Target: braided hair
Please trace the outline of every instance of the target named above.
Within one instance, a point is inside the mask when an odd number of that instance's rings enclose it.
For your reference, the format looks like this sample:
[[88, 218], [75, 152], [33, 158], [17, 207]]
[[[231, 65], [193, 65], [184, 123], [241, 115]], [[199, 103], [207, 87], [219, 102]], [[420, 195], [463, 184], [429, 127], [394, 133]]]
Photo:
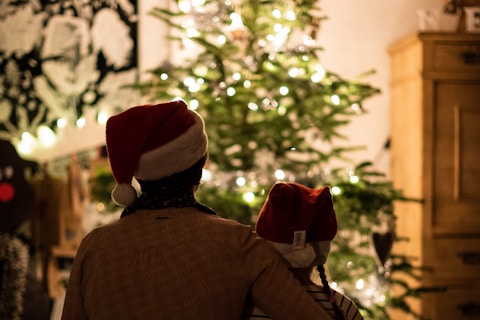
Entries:
[[316, 267], [319, 273], [323, 287], [324, 291], [327, 295], [328, 296], [331, 303], [337, 320], [347, 320], [347, 318], [344, 312], [337, 303], [335, 297], [335, 293], [330, 287], [327, 280], [325, 272], [325, 269], [323, 265], [319, 265]]

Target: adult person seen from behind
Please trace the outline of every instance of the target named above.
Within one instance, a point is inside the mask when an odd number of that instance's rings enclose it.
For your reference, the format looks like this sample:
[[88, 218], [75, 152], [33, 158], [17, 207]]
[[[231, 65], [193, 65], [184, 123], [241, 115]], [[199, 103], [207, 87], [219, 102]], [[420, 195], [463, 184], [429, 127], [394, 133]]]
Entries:
[[[119, 220], [95, 229], [85, 236], [74, 260], [68, 284], [62, 318], [66, 320], [85, 319], [143, 319], [172, 319], [219, 320], [240, 319], [247, 295], [251, 294], [255, 303], [275, 319], [328, 319], [327, 313], [312, 300], [289, 271], [274, 248], [256, 235], [252, 228], [220, 217], [213, 210], [195, 200], [195, 191], [200, 182], [207, 155], [208, 141], [202, 118], [182, 101], [172, 101], [166, 103], [133, 107], [108, 119], [106, 130], [106, 145], [112, 171], [117, 184], [112, 193], [113, 200], [125, 207]], [[139, 197], [131, 183], [134, 177], [142, 189]]]
[[[330, 288], [326, 277], [324, 265], [330, 250], [330, 245], [337, 232], [337, 222], [331, 194], [328, 187], [313, 189], [297, 183], [277, 183], [270, 190], [266, 201], [261, 209], [255, 229], [260, 236], [272, 243], [285, 259], [291, 271], [304, 287], [305, 291], [329, 314], [329, 319], [342, 320], [364, 320], [354, 302], [346, 296]], [[261, 307], [252, 303], [245, 308], [244, 319], [264, 319], [268, 318]], [[322, 285], [318, 284], [318, 278]]]

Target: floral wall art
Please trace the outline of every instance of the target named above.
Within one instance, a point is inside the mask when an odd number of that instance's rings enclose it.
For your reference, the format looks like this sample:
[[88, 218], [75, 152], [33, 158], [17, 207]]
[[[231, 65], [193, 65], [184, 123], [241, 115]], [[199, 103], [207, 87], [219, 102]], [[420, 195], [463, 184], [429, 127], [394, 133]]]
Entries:
[[19, 144], [26, 131], [36, 138], [39, 134], [39, 128], [50, 128], [55, 136], [63, 123], [74, 126], [80, 125], [79, 120], [87, 116], [96, 120], [103, 114], [107, 116], [125, 107], [134, 95], [133, 91], [121, 87], [135, 82], [138, 75], [137, 58], [137, 5], [135, 0], [32, 0], [28, 1], [0, 1], [0, 138]]

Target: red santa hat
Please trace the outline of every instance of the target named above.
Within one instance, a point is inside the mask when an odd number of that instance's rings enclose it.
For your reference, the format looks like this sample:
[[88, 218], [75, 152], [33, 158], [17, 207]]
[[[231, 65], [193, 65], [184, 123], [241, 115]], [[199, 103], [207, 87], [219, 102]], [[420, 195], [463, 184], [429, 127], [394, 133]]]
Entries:
[[255, 229], [259, 236], [271, 242], [286, 259], [292, 267], [308, 267], [325, 263], [330, 248], [330, 244], [336, 234], [338, 227], [331, 194], [328, 187], [313, 189], [297, 183], [276, 183], [270, 190], [266, 201], [261, 209]]
[[207, 153], [208, 140], [203, 120], [199, 114], [189, 109], [184, 101], [178, 100], [154, 105], [135, 106], [109, 118], [106, 125], [106, 142], [108, 155], [114, 178], [117, 184], [112, 193], [112, 199], [119, 205], [128, 206], [136, 199], [137, 194], [131, 183], [133, 177], [145, 180], [157, 180], [188, 169]]

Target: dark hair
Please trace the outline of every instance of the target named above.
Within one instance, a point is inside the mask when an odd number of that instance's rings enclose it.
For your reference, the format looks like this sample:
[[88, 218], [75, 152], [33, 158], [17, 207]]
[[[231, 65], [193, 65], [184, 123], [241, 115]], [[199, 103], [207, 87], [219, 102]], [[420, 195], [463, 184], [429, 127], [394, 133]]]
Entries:
[[[334, 297], [335, 293], [336, 292], [332, 291], [330, 287], [326, 278], [325, 269], [323, 265], [318, 265], [317, 268], [318, 271], [321, 279], [324, 291], [327, 295], [329, 298]], [[344, 312], [337, 303], [336, 300], [330, 300], [332, 304], [336, 317], [337, 320], [346, 320], [347, 318]]]
[[142, 191], [145, 191], [155, 189], [160, 186], [164, 186], [177, 187], [182, 189], [194, 187], [200, 184], [201, 179], [202, 175], [202, 170], [205, 164], [207, 159], [207, 155], [204, 155], [202, 158], [186, 170], [158, 180], [154, 180], [150, 181], [137, 179], [141, 187]]

